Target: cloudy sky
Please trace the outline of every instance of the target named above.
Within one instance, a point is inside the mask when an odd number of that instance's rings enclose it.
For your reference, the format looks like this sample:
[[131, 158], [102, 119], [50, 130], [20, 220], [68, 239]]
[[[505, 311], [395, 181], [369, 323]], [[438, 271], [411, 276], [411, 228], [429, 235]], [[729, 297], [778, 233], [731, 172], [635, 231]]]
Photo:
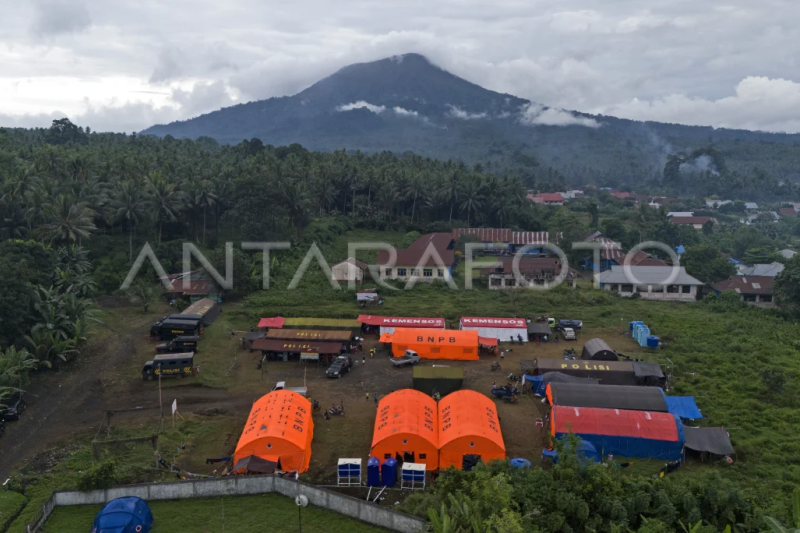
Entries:
[[344, 65], [410, 52], [423, 53], [439, 66], [480, 85], [551, 106], [636, 119], [778, 131], [800, 132], [800, 3], [790, 0], [603, 0], [400, 0], [296, 0], [292, 3], [249, 0], [0, 0], [0, 126], [45, 126], [62, 115], [101, 131], [138, 131], [152, 124], [187, 118], [234, 103], [293, 94]]

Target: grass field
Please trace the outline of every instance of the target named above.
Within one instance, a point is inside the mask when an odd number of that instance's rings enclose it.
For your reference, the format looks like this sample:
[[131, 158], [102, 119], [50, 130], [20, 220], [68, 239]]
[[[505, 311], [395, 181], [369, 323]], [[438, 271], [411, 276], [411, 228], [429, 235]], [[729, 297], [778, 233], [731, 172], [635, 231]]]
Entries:
[[[155, 518], [152, 533], [220, 533], [224, 532], [239, 533], [287, 533], [299, 530], [298, 509], [292, 499], [272, 494], [261, 495], [177, 501], [158, 501], [148, 503]], [[386, 531], [310, 505], [302, 510], [302, 531], [312, 533], [366, 533]], [[90, 530], [92, 522], [102, 506], [57, 507], [46, 524], [44, 533], [84, 533]]]

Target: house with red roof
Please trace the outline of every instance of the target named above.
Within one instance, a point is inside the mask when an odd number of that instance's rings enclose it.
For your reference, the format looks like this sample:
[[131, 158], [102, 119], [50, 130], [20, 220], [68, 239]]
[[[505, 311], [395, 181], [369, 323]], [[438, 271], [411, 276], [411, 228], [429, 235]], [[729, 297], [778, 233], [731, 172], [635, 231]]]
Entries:
[[713, 284], [712, 287], [717, 295], [727, 291], [733, 291], [740, 295], [741, 301], [760, 307], [775, 307], [772, 289], [774, 277], [768, 276], [732, 276], [726, 280]]
[[384, 280], [390, 279], [423, 281], [450, 280], [452, 273], [452, 267], [455, 261], [455, 240], [452, 233], [430, 233], [420, 237], [407, 248], [403, 249], [396, 249], [396, 256], [393, 262], [388, 250], [379, 250], [377, 259], [380, 275]]

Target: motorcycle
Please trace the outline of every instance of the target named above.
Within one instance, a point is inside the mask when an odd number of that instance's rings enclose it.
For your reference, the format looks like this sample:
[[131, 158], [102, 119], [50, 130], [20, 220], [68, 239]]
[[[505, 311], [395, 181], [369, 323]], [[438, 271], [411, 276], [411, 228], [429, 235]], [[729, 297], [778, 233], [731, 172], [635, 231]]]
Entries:
[[492, 363], [491, 367], [491, 371], [495, 371], [500, 369], [501, 367], [499, 362], [496, 361]]
[[513, 382], [517, 382], [520, 381], [520, 376], [510, 373], [507, 377], [508, 380]]
[[518, 401], [518, 397], [515, 395], [510, 395], [512, 396], [504, 396], [502, 399], [504, 403], [515, 404], [517, 404], [519, 400]]
[[337, 415], [344, 416], [345, 412], [343, 406], [339, 406], [333, 405], [327, 412], [331, 415]]
[[564, 352], [563, 356], [564, 360], [575, 360], [577, 356], [575, 350], [570, 348], [571, 349], [565, 349]]

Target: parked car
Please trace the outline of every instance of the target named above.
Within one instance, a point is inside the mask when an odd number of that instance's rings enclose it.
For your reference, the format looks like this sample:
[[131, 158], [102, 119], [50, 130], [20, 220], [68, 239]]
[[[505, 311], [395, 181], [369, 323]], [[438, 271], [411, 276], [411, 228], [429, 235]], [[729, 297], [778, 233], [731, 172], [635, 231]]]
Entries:
[[574, 330], [571, 328], [562, 328], [562, 334], [565, 341], [577, 341], [577, 337]]
[[352, 359], [347, 355], [341, 355], [336, 357], [326, 371], [326, 376], [330, 378], [340, 378], [350, 370], [352, 366]]
[[198, 369], [194, 364], [194, 352], [185, 352], [187, 353], [167, 354], [161, 354], [157, 355], [151, 360], [146, 362], [142, 369], [142, 380], [154, 380], [160, 375], [163, 377], [175, 377], [180, 380], [185, 376], [198, 374]]
[[400, 367], [410, 365], [414, 365], [419, 363], [420, 359], [419, 355], [415, 351], [411, 350], [406, 350], [404, 355], [398, 358], [392, 358], [391, 360], [392, 364], [396, 367]]
[[15, 392], [9, 399], [4, 402], [6, 406], [5, 410], [3, 411], [2, 418], [3, 421], [10, 421], [19, 420], [26, 407], [26, 401], [22, 392]]

